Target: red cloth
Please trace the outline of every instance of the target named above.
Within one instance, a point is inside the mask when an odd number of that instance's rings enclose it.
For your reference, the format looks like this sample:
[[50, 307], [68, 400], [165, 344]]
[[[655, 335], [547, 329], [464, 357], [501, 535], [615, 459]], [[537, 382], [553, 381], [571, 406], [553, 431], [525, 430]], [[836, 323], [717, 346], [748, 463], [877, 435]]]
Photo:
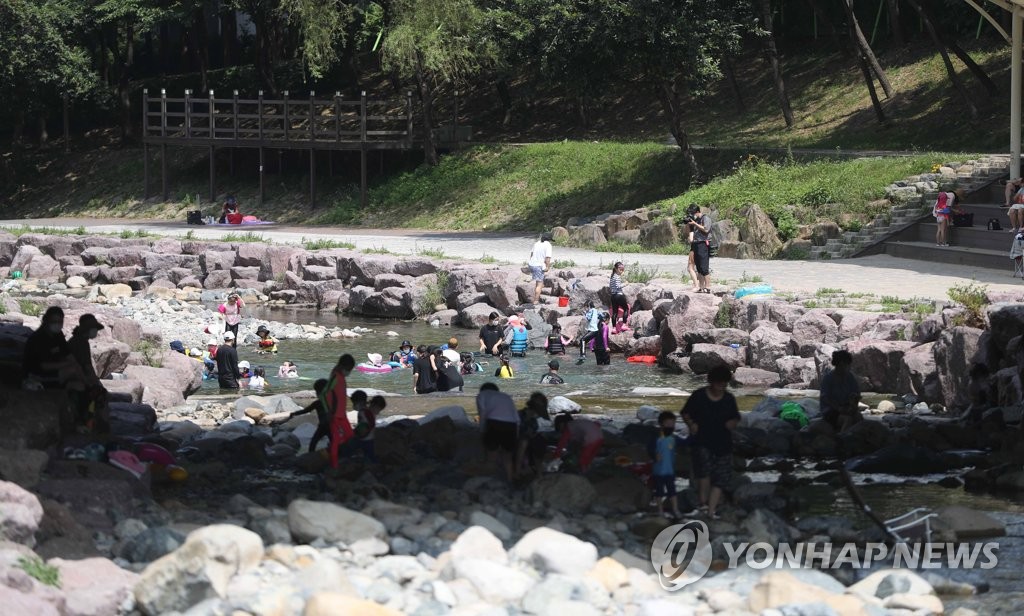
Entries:
[[330, 460], [332, 468], [338, 468], [339, 446], [353, 437], [354, 432], [347, 416], [347, 388], [345, 375], [337, 370], [332, 372], [332, 377], [328, 387], [327, 400], [330, 409], [333, 413], [330, 434], [329, 432]]
[[243, 220], [243, 214], [236, 212], [232, 213], [229, 213], [225, 215], [226, 222], [230, 224], [241, 224]]

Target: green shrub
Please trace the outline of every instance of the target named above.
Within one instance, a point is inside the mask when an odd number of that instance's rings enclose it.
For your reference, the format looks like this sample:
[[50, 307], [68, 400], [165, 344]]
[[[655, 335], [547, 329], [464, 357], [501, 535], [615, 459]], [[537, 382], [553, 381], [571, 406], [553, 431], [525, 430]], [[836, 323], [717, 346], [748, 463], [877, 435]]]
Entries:
[[389, 250], [385, 247], [381, 246], [379, 247], [375, 247], [363, 249], [362, 252], [365, 254], [370, 254], [389, 255], [394, 254]]
[[354, 243], [325, 238], [310, 240], [303, 238], [301, 242], [305, 249], [310, 251], [332, 249], [355, 249], [356, 247]]
[[19, 311], [26, 316], [39, 316], [42, 312], [41, 306], [33, 300], [23, 298], [18, 300], [19, 307]]
[[635, 283], [646, 284], [658, 276], [659, 267], [653, 266], [644, 266], [635, 261], [633, 264], [626, 268], [624, 279], [629, 283]]
[[987, 291], [987, 286], [973, 282], [954, 286], [948, 290], [948, 295], [951, 300], [965, 307], [964, 324], [973, 327], [984, 327], [986, 322], [985, 308], [988, 304]]
[[260, 234], [250, 231], [242, 233], [236, 232], [228, 233], [221, 237], [220, 241], [228, 243], [271, 243], [271, 240], [265, 238]]
[[720, 306], [714, 320], [714, 326], [717, 328], [732, 328], [733, 324], [731, 306], [729, 302], [723, 301]]
[[739, 284], [761, 283], [765, 281], [762, 276], [755, 274], [749, 274], [744, 270], [739, 280], [738, 279]]
[[19, 558], [17, 565], [20, 568], [27, 574], [41, 583], [52, 587], [61, 588], [60, 574], [59, 569], [44, 562], [38, 557], [34, 556], [32, 557], [23, 557]]
[[480, 262], [486, 264], [494, 264], [498, 263], [498, 259], [492, 256], [485, 253], [482, 257], [477, 260]]
[[138, 352], [142, 355], [145, 365], [156, 368], [163, 367], [162, 349], [158, 346], [148, 341], [140, 341], [136, 345], [134, 350]]
[[433, 313], [437, 305], [445, 304], [446, 300], [446, 292], [449, 281], [449, 272], [442, 270], [437, 272], [435, 280], [429, 283], [426, 287], [425, 293], [418, 303], [416, 310], [418, 316], [425, 316]]
[[445, 251], [441, 248], [426, 248], [422, 249], [418, 249], [417, 254], [421, 256], [429, 257], [437, 259], [443, 259], [447, 257]]
[[596, 252], [607, 253], [630, 254], [643, 253], [644, 249], [641, 245], [632, 243], [627, 243], [617, 240], [612, 240], [602, 244], [590, 248]]
[[154, 236], [154, 234], [142, 229], [131, 230], [129, 229], [124, 229], [117, 235], [122, 239], [140, 239]]
[[576, 261], [569, 259], [571, 260], [554, 260], [551, 265], [551, 268], [556, 269], [570, 268], [576, 266]]

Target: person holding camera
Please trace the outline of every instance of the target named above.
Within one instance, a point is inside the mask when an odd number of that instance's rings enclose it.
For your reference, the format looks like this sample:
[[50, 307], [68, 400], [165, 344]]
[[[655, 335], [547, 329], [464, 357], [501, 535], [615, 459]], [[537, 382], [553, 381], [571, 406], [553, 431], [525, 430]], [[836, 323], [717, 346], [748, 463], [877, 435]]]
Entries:
[[699, 205], [691, 204], [687, 210], [687, 214], [682, 221], [688, 228], [691, 234], [691, 252], [697, 273], [697, 279], [698, 285], [697, 292], [710, 294], [710, 246], [711, 224], [707, 216], [703, 214]]

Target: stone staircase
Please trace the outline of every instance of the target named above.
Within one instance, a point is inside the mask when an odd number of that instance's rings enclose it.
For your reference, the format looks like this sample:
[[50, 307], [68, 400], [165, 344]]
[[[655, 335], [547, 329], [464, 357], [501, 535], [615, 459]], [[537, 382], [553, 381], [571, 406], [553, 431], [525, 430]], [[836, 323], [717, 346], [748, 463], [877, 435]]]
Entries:
[[[934, 245], [935, 224], [930, 212], [939, 191], [961, 188], [967, 192], [966, 204], [974, 202], [991, 203], [997, 190], [1000, 203], [1002, 199], [1002, 184], [999, 180], [1005, 178], [1009, 167], [1009, 155], [992, 155], [980, 159], [961, 162], [949, 162], [941, 166], [937, 172], [908, 177], [887, 187], [886, 194], [892, 205], [890, 210], [877, 216], [858, 231], [846, 231], [838, 238], [827, 240], [825, 245], [812, 247], [810, 253], [811, 259], [836, 259], [875, 254], [890, 254], [907, 258], [927, 259], [953, 263], [967, 263], [959, 253], [963, 252], [960, 245], [946, 248], [948, 255], [942, 258], [931, 255], [913, 256], [928, 228], [919, 231], [918, 226], [931, 223], [930, 248], [940, 249]], [[989, 218], [1000, 217], [1000, 212], [991, 213], [991, 209], [975, 211], [975, 229], [984, 227]], [[1007, 225], [1005, 210], [1001, 210], [1001, 224]], [[978, 240], [978, 244], [991, 245], [988, 241]], [[1005, 252], [1000, 245], [1000, 253], [1005, 261]], [[951, 237], [957, 238], [958, 228]], [[910, 242], [916, 246], [904, 246]]]

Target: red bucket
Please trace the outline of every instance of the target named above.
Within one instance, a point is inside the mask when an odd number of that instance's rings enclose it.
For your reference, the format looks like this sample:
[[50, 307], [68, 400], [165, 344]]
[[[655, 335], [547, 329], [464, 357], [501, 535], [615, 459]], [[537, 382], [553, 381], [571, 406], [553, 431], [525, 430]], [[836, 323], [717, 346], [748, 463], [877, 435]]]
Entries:
[[561, 307], [568, 307], [569, 305], [569, 297], [567, 296], [562, 296], [558, 298], [558, 306]]

